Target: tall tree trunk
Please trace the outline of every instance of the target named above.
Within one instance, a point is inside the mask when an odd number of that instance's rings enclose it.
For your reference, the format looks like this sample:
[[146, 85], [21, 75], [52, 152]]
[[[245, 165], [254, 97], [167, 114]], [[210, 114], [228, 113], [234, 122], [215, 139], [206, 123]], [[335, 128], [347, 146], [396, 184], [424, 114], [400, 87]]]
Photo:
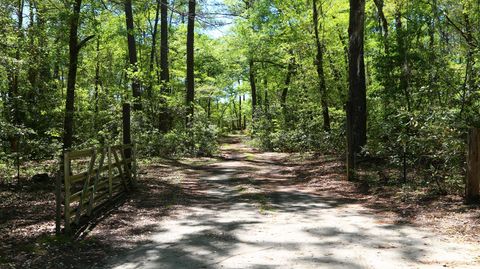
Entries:
[[365, 11], [365, 0], [350, 0], [349, 38], [349, 99], [347, 105], [347, 169], [349, 181], [355, 179], [355, 157], [361, 152], [361, 148], [366, 144], [366, 125], [367, 121], [366, 104], [366, 85], [364, 55], [364, 33]]
[[287, 69], [287, 73], [286, 75], [284, 87], [281, 95], [281, 99], [280, 101], [283, 115], [286, 120], [287, 106], [287, 100], [288, 92], [291, 82], [292, 77], [295, 71], [295, 58], [291, 49], [289, 52], [290, 58]]
[[388, 22], [385, 16], [384, 11], [384, 0], [374, 0], [380, 22], [380, 26], [382, 30], [382, 40], [384, 48], [384, 54], [385, 72], [385, 77], [380, 78], [382, 85], [384, 89], [383, 103], [383, 107], [384, 119], [388, 120], [387, 116], [390, 112], [391, 98], [387, 91], [395, 87], [395, 81], [392, 77], [392, 70], [394, 69], [394, 65], [390, 54], [389, 37], [389, 33]]
[[152, 90], [154, 82], [154, 74], [153, 76], [154, 70], [154, 65], [156, 48], [157, 40], [157, 33], [161, 4], [161, 0], [157, 0], [157, 3], [155, 16], [153, 29], [152, 34], [152, 41], [150, 54], [149, 65], [149, 79], [150, 77], [149, 85], [147, 91], [148, 95], [151, 96], [152, 94]]
[[[124, 4], [125, 8], [126, 21], [127, 31], [128, 51], [129, 57], [129, 62], [131, 66], [133, 73], [138, 71], [137, 61], [138, 63], [137, 56], [137, 52], [136, 43], [134, 35], [134, 25], [132, 4], [132, 0], [125, 0]], [[134, 99], [134, 110], [141, 110], [141, 104], [140, 100], [141, 94], [140, 82], [136, 76], [132, 79], [132, 92]]]
[[326, 83], [324, 71], [324, 57], [323, 46], [321, 43], [319, 33], [319, 16], [317, 4], [317, 0], [313, 0], [313, 17], [316, 46], [317, 51], [315, 63], [316, 65], [317, 73], [319, 80], [319, 88], [321, 97], [322, 113], [323, 114], [324, 130], [327, 132], [329, 132], [331, 128], [327, 95]]
[[411, 111], [411, 100], [409, 88], [410, 86], [410, 69], [408, 59], [407, 44], [402, 22], [400, 7], [397, 7], [397, 10], [395, 14], [395, 19], [397, 38], [397, 46], [399, 61], [398, 61], [401, 72], [400, 71], [399, 90], [404, 93], [407, 109], [409, 111]]
[[438, 75], [438, 68], [437, 57], [438, 59], [436, 40], [436, 35], [437, 27], [440, 27], [440, 24], [437, 24], [438, 12], [439, 14], [437, 0], [431, 0], [431, 18], [429, 24], [429, 55], [430, 69], [428, 73], [429, 87], [434, 96], [428, 97], [433, 101], [437, 96], [438, 100], [438, 104], [442, 106], [442, 94], [439, 90]]
[[[243, 130], [245, 130], [247, 128], [246, 123], [246, 116], [245, 114], [247, 113], [244, 113], [243, 118]], [[243, 102], [245, 103], [246, 98], [244, 93], [243, 95]]]
[[99, 105], [99, 101], [100, 81], [100, 38], [97, 38], [96, 43], [96, 58], [95, 73], [94, 102], [95, 106], [94, 111], [94, 128], [95, 132], [97, 131], [98, 127], [98, 121]]
[[[17, 66], [12, 72], [10, 76], [8, 96], [8, 101], [10, 113], [10, 122], [17, 127], [20, 123], [19, 94], [19, 67]], [[17, 41], [15, 53], [15, 57], [16, 61], [15, 65], [17, 65], [20, 60], [21, 46], [22, 41], [23, 37], [23, 32], [22, 28], [23, 24], [23, 20], [24, 0], [18, 0], [17, 19], [18, 17], [17, 30]], [[14, 135], [9, 138], [10, 142], [10, 146], [11, 152], [18, 152], [18, 144], [19, 140], [17, 135]]]
[[[170, 78], [169, 71], [169, 43], [168, 39], [169, 35], [168, 8], [169, 2], [168, 0], [161, 0], [161, 32], [160, 55], [160, 73], [161, 93], [165, 94], [169, 92], [169, 82]], [[166, 101], [162, 96], [160, 99], [160, 105], [159, 124], [160, 122], [159, 130], [162, 132], [167, 132], [171, 125], [171, 120], [172, 118], [169, 113]]]
[[[237, 109], [235, 101], [235, 96], [232, 100], [232, 106], [233, 106], [232, 110], [234, 111], [235, 117], [236, 118], [238, 119], [238, 116]], [[236, 130], [240, 129], [235, 125], [239, 122], [233, 119], [231, 119], [232, 129], [232, 130]]]
[[264, 83], [264, 97], [263, 104], [265, 113], [266, 112], [268, 112], [269, 108], [269, 104], [268, 87], [268, 79], [266, 76], [263, 81]]
[[255, 74], [254, 63], [253, 59], [250, 59], [249, 62], [249, 80], [251, 89], [252, 107], [252, 118], [255, 119], [256, 110], [257, 102], [257, 96], [256, 81]]
[[[10, 122], [17, 126], [20, 124], [20, 104], [18, 88], [19, 86], [19, 71], [20, 69], [17, 65], [12, 72], [11, 76], [10, 81], [8, 96], [9, 105], [10, 113]], [[17, 27], [17, 42], [15, 52], [15, 60], [17, 60], [15, 64], [16, 66], [20, 61], [20, 53], [22, 49], [21, 45], [23, 37], [23, 11], [25, 4], [25, 0], [18, 0], [17, 15], [18, 20]], [[10, 137], [10, 148], [12, 152], [18, 152], [18, 138], [15, 134], [14, 136]]]
[[211, 118], [211, 105], [212, 97], [210, 96], [208, 97], [207, 110], [207, 117], [209, 121]]
[[160, 53], [161, 53], [160, 59], [161, 63], [160, 64], [161, 71], [160, 75], [160, 79], [162, 83], [164, 92], [166, 89], [166, 85], [169, 81], [169, 71], [168, 56], [169, 52], [168, 33], [169, 32], [168, 25], [168, 0], [161, 0], [161, 49]]
[[386, 18], [383, 10], [384, 6], [384, 0], [374, 0], [374, 2], [376, 6], [378, 15], [381, 22], [381, 26], [383, 37], [383, 38], [385, 53], [387, 55], [389, 54], [388, 35], [389, 35], [388, 22]]
[[[35, 38], [36, 34], [41, 34], [36, 32], [40, 29], [36, 29], [35, 23], [35, 19], [38, 15], [31, 0], [30, 0], [28, 5], [29, 7], [29, 24], [28, 28], [29, 42], [30, 62], [33, 63], [29, 65], [28, 72], [28, 80], [30, 84], [30, 90], [25, 96], [25, 102], [32, 104], [37, 104], [38, 100], [35, 100], [39, 97], [38, 90], [38, 82], [39, 76], [38, 74], [39, 70], [40, 52], [35, 43]], [[33, 111], [30, 112], [34, 113]]]
[[[49, 93], [51, 85], [52, 78], [51, 69], [51, 59], [49, 56], [50, 52], [50, 48], [48, 42], [39, 42], [38, 48], [39, 54], [39, 68], [38, 73], [39, 77], [38, 90], [41, 100], [44, 100], [49, 97]], [[47, 13], [47, 5], [43, 4], [43, 5], [39, 4], [37, 0], [35, 1], [31, 1], [37, 11], [36, 16], [37, 27], [37, 31], [38, 35], [37, 40], [41, 41], [43, 40], [47, 40], [46, 20], [45, 16]], [[37, 119], [40, 121], [42, 119]]]
[[242, 97], [243, 96], [239, 95], [239, 111], [238, 122], [239, 130], [242, 130], [243, 126], [242, 128]]
[[78, 59], [78, 32], [80, 12], [82, 0], [76, 0], [73, 5], [73, 12], [70, 17], [69, 45], [69, 57], [68, 78], [67, 85], [66, 104], [65, 115], [64, 130], [64, 134], [63, 149], [70, 149], [73, 144], [73, 131], [74, 111], [75, 89], [76, 79], [77, 75]]
[[188, 13], [187, 38], [187, 59], [186, 66], [187, 64], [186, 81], [186, 95], [187, 117], [186, 121], [188, 126], [190, 126], [193, 120], [194, 108], [195, 83], [194, 68], [194, 31], [196, 10], [196, 0], [189, 0]]
[[67, 84], [66, 105], [65, 114], [63, 148], [66, 149], [70, 149], [73, 144], [73, 134], [74, 110], [75, 90], [77, 73], [78, 63], [78, 56], [81, 49], [90, 39], [94, 38], [94, 35], [89, 36], [78, 42], [78, 31], [80, 20], [80, 13], [82, 2], [82, 0], [76, 0], [73, 4], [72, 14], [70, 15], [69, 22], [70, 26], [69, 35], [69, 55], [68, 78]]
[[[469, 111], [473, 102], [473, 97], [475, 96], [475, 92], [478, 91], [478, 87], [475, 86], [477, 81], [478, 81], [478, 77], [475, 66], [476, 66], [475, 50], [477, 49], [475, 39], [473, 35], [473, 29], [468, 13], [464, 11], [464, 23], [465, 27], [463, 35], [467, 45], [466, 57], [465, 72], [463, 87], [462, 101], [461, 105], [460, 116], [467, 115], [468, 117], [472, 113], [464, 113]], [[471, 116], [466, 118], [466, 123], [471, 125], [474, 120]]]

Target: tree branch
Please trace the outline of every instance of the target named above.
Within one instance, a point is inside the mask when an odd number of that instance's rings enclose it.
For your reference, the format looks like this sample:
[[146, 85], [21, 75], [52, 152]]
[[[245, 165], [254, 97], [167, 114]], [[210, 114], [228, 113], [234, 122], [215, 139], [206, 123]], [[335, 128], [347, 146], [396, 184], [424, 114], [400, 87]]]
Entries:
[[87, 37], [80, 41], [77, 45], [77, 51], [79, 51], [85, 46], [87, 42], [95, 37], [95, 35], [91, 35]]
[[462, 36], [470, 46], [478, 48], [479, 42], [471, 35], [464, 32], [458, 25], [453, 22], [447, 14], [445, 11], [444, 14], [447, 20]]

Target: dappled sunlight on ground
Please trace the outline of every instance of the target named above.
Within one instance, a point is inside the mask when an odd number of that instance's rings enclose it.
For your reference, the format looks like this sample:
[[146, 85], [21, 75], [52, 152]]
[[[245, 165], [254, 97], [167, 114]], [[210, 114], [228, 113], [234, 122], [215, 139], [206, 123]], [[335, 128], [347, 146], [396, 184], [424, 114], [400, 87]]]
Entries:
[[289, 161], [287, 154], [267, 153], [257, 154], [235, 138], [230, 138], [229, 146], [224, 148], [218, 161], [199, 166], [193, 166], [183, 162], [176, 163], [176, 167], [182, 167], [188, 185], [195, 190], [195, 195], [189, 197], [188, 205], [181, 212], [158, 223], [160, 230], [150, 235], [148, 243], [139, 246], [128, 252], [110, 259], [110, 267], [119, 268], [310, 268], [435, 268], [446, 266], [476, 267], [478, 248], [474, 245], [456, 243], [412, 225], [394, 224], [387, 217], [383, 218], [374, 214], [374, 209], [367, 208], [344, 193], [341, 197], [330, 191], [338, 190], [339, 185], [324, 189], [320, 183], [323, 177], [340, 177], [332, 181], [342, 185], [340, 174], [341, 164], [334, 160], [324, 159], [324, 174], [311, 181], [306, 173], [302, 174], [301, 166]]
[[[0, 263], [14, 264], [16, 268], [195, 268], [437, 268], [478, 268], [480, 253], [475, 237], [465, 243], [446, 230], [458, 227], [455, 218], [474, 224], [474, 219], [466, 218], [458, 212], [478, 219], [478, 210], [459, 206], [458, 198], [440, 200], [452, 205], [446, 209], [438, 207], [439, 201], [426, 201], [421, 205], [394, 200], [387, 188], [374, 190], [345, 180], [343, 162], [332, 156], [260, 152], [247, 146], [242, 136], [231, 136], [224, 139], [220, 153], [210, 158], [158, 159], [141, 168], [138, 190], [119, 199], [110, 207], [84, 226], [73, 240], [53, 237], [53, 185], [46, 185], [42, 188], [35, 186], [2, 193], [14, 193], [20, 196], [2, 203], [10, 208], [1, 212], [7, 218], [1, 221], [3, 241], [0, 247]], [[456, 218], [444, 217], [449, 212]], [[427, 212], [429, 206], [434, 206], [434, 210]]]

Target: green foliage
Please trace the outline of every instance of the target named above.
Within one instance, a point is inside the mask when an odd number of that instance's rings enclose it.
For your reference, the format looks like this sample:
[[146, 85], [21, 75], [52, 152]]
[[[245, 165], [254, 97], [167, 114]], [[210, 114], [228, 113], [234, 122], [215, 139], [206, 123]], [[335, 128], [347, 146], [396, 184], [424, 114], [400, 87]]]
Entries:
[[[121, 108], [123, 103], [132, 101], [131, 80], [134, 76], [141, 82], [143, 111], [135, 111], [133, 123], [134, 138], [142, 156], [210, 155], [215, 153], [217, 135], [235, 131], [253, 135], [256, 145], [265, 150], [288, 151], [314, 151], [343, 154], [345, 150], [345, 111], [348, 89], [348, 1], [318, 1], [320, 43], [324, 50], [323, 66], [327, 93], [321, 93], [317, 71], [312, 1], [257, 0], [253, 1], [224, 0], [225, 6], [199, 1], [195, 42], [195, 118], [190, 128], [185, 128], [185, 55], [186, 31], [185, 14], [188, 1], [175, 2], [175, 12], [169, 12], [169, 83], [159, 82], [159, 35], [151, 59], [156, 1], [148, 0], [134, 1], [135, 35], [138, 53], [137, 71], [127, 65], [126, 27], [123, 6], [115, 2], [83, 0], [78, 38], [95, 35], [82, 49], [79, 58], [75, 96], [74, 141], [76, 149], [102, 144], [116, 144], [121, 142]], [[405, 163], [412, 178], [420, 183], [450, 190], [459, 190], [462, 184], [466, 132], [470, 126], [480, 127], [480, 43], [480, 6], [476, 0], [439, 1], [385, 0], [383, 10], [387, 33], [378, 9], [373, 1], [367, 1], [365, 31], [365, 59], [367, 68], [368, 128], [368, 144], [364, 151], [365, 155], [388, 160], [390, 167], [401, 170]], [[18, 1], [0, 1], [0, 112], [0, 170], [11, 170], [18, 155], [23, 163], [33, 160], [52, 159], [59, 154], [63, 128], [69, 55], [68, 46], [68, 24], [71, 6], [61, 0], [33, 1], [26, 0], [20, 27]], [[326, 132], [323, 125], [322, 99], [330, 110], [331, 130]], [[218, 37], [211, 33], [223, 22], [231, 26], [219, 28], [225, 33]], [[256, 111], [253, 111], [251, 82], [256, 85]], [[228, 19], [211, 16], [221, 13], [238, 14]], [[19, 137], [19, 152], [13, 152], [13, 141]]]
[[301, 110], [294, 114], [289, 114], [290, 120], [286, 122], [274, 117], [277, 113], [258, 111], [257, 118], [253, 126], [255, 141], [255, 145], [264, 150], [270, 150], [286, 152], [296, 152], [319, 151], [325, 153], [341, 153], [345, 146], [344, 121], [345, 115], [343, 111], [337, 110], [332, 111], [333, 126], [330, 132], [323, 131], [323, 119], [319, 110], [315, 109], [313, 110]]
[[437, 110], [426, 113], [419, 112], [415, 113], [401, 112], [388, 118], [379, 125], [372, 125], [369, 131], [370, 137], [368, 145], [364, 150], [367, 155], [374, 156], [380, 156], [389, 160], [390, 164], [401, 170], [404, 164], [404, 157], [409, 171], [417, 169], [416, 173], [410, 176], [410, 180], [416, 178], [424, 185], [434, 184], [435, 188], [457, 192], [461, 192], [464, 172], [466, 144], [465, 128], [458, 126], [456, 114], [450, 111]]
[[191, 128], [186, 128], [182, 127], [171, 130], [166, 133], [162, 133], [154, 128], [145, 128], [147, 131], [140, 132], [136, 141], [140, 141], [138, 150], [141, 156], [148, 156], [152, 157], [157, 156], [168, 156], [172, 157], [191, 156], [211, 156], [217, 151], [218, 147], [217, 137], [218, 132], [215, 126], [210, 123], [203, 112], [197, 110], [194, 116]]

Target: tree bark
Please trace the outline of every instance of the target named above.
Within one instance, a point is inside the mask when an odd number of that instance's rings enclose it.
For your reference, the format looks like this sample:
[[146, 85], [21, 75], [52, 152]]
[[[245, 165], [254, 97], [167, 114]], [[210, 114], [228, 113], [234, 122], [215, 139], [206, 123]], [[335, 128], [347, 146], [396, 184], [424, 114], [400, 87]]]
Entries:
[[[129, 60], [133, 73], [138, 71], [137, 61], [138, 62], [137, 56], [137, 52], [136, 43], [134, 35], [134, 25], [132, 4], [132, 0], [125, 0], [124, 4], [125, 8], [126, 22], [127, 30], [128, 52], [129, 56]], [[141, 104], [140, 100], [141, 94], [140, 81], [135, 76], [132, 80], [132, 92], [134, 100], [134, 110], [141, 110]]]
[[[10, 122], [17, 127], [20, 123], [19, 94], [19, 67], [15, 67], [10, 76], [8, 97], [8, 101], [10, 113]], [[17, 36], [17, 41], [15, 53], [16, 66], [20, 60], [21, 46], [22, 41], [23, 37], [23, 29], [22, 31], [23, 20], [24, 0], [18, 0], [18, 6], [17, 15], [18, 19], [17, 28], [18, 33]], [[12, 135], [9, 139], [11, 152], [17, 152], [18, 150], [19, 139], [17, 135]]]
[[209, 121], [211, 118], [211, 105], [212, 97], [210, 96], [208, 97], [207, 110], [207, 117]]
[[188, 126], [190, 126], [193, 120], [194, 108], [195, 87], [194, 64], [194, 31], [196, 10], [196, 0], [189, 0], [188, 13], [187, 38], [187, 59], [186, 63], [187, 67], [186, 78], [186, 96], [187, 116], [186, 121]]
[[390, 95], [387, 91], [396, 87], [395, 83], [395, 79], [393, 78], [392, 71], [395, 67], [392, 59], [390, 51], [389, 38], [389, 33], [388, 22], [385, 16], [384, 11], [384, 0], [374, 0], [380, 22], [380, 26], [382, 30], [382, 40], [384, 48], [384, 62], [385, 76], [380, 78], [382, 85], [384, 89], [383, 104], [383, 111], [385, 120], [388, 120], [387, 116], [390, 114], [390, 106], [392, 102]]
[[480, 197], [480, 191], [479, 187], [480, 183], [480, 154], [479, 150], [480, 146], [480, 130], [475, 128], [474, 128], [469, 131], [468, 138], [468, 143], [467, 166], [467, 175], [465, 187], [465, 198], [467, 203], [469, 204], [478, 202]]
[[239, 111], [238, 122], [239, 130], [242, 130], [243, 129], [242, 124], [242, 97], [243, 96], [239, 95]]
[[399, 90], [404, 93], [407, 109], [407, 111], [411, 111], [411, 107], [410, 86], [410, 69], [409, 65], [408, 58], [407, 46], [402, 21], [400, 7], [396, 7], [398, 8], [395, 15], [395, 19], [397, 38], [397, 46], [399, 61], [398, 60], [400, 70], [401, 70], [400, 74], [399, 85]]
[[263, 81], [264, 83], [264, 98], [263, 103], [264, 111], [267, 112], [268, 112], [269, 108], [269, 103], [268, 86], [268, 79], [266, 76]]
[[152, 90], [154, 82], [154, 74], [153, 76], [154, 70], [154, 65], [156, 48], [157, 40], [157, 33], [159, 18], [160, 9], [161, 5], [161, 0], [157, 0], [157, 3], [155, 16], [153, 29], [152, 34], [152, 40], [149, 63], [149, 79], [150, 77], [149, 85], [147, 91], [147, 92], [150, 97], [152, 94]]
[[377, 8], [377, 12], [381, 22], [382, 32], [384, 40], [384, 45], [385, 53], [388, 55], [389, 48], [388, 43], [388, 34], [389, 36], [388, 22], [386, 18], [383, 10], [384, 4], [384, 0], [374, 0], [374, 2]]
[[350, 0], [349, 38], [349, 99], [347, 103], [347, 171], [349, 180], [355, 179], [355, 158], [361, 152], [361, 148], [365, 145], [367, 140], [366, 133], [367, 116], [366, 105], [366, 85], [364, 55], [364, 33], [365, 11], [365, 0]]
[[[243, 130], [246, 130], [247, 127], [246, 122], [246, 116], [245, 114], [247, 113], [244, 113], [243, 118]], [[245, 103], [246, 98], [244, 93], [243, 95], [243, 102]]]
[[249, 64], [249, 80], [251, 89], [252, 107], [252, 116], [253, 120], [255, 118], [257, 102], [257, 96], [256, 81], [255, 74], [254, 63], [253, 59], [250, 59]]
[[328, 132], [331, 130], [330, 121], [327, 92], [325, 76], [324, 71], [324, 55], [323, 46], [320, 40], [319, 31], [319, 16], [317, 4], [317, 0], [313, 0], [313, 15], [314, 29], [316, 45], [317, 52], [315, 61], [317, 73], [319, 80], [319, 89], [321, 97], [322, 112], [323, 118], [324, 127], [324, 131]]
[[286, 118], [287, 108], [287, 100], [288, 92], [291, 82], [292, 77], [295, 71], [295, 58], [292, 50], [289, 51], [290, 57], [290, 59], [288, 64], [286, 77], [285, 79], [285, 83], [281, 96], [281, 100], [280, 100], [282, 111], [284, 118]]
[[[161, 6], [160, 8], [161, 12], [161, 32], [160, 55], [160, 73], [161, 93], [165, 94], [169, 92], [169, 82], [170, 78], [169, 73], [169, 40], [168, 42], [169, 34], [168, 9], [169, 0], [161, 0]], [[162, 132], [166, 132], [170, 129], [172, 119], [168, 110], [167, 103], [165, 99], [162, 96], [160, 99], [160, 111], [159, 118], [160, 116], [159, 124], [160, 122], [159, 130]]]
[[70, 149], [73, 144], [73, 132], [74, 110], [75, 89], [77, 73], [78, 63], [78, 55], [79, 51], [78, 42], [78, 31], [80, 12], [82, 0], [76, 0], [73, 5], [73, 12], [70, 17], [69, 45], [69, 56], [68, 79], [67, 83], [66, 106], [65, 112], [64, 133], [64, 137], [63, 146], [64, 150]]
[[161, 70], [160, 77], [163, 87], [162, 88], [165, 93], [166, 89], [166, 85], [169, 81], [169, 71], [168, 56], [169, 52], [168, 33], [169, 32], [168, 27], [168, 0], [161, 0], [161, 37], [160, 66]]
[[94, 128], [95, 132], [96, 132], [98, 128], [99, 112], [100, 92], [101, 84], [100, 67], [101, 69], [100, 60], [100, 38], [97, 38], [96, 45], [96, 56], [95, 77], [95, 83], [94, 90], [95, 88], [94, 97], [94, 102], [95, 106], [94, 110], [95, 114], [94, 121]]

